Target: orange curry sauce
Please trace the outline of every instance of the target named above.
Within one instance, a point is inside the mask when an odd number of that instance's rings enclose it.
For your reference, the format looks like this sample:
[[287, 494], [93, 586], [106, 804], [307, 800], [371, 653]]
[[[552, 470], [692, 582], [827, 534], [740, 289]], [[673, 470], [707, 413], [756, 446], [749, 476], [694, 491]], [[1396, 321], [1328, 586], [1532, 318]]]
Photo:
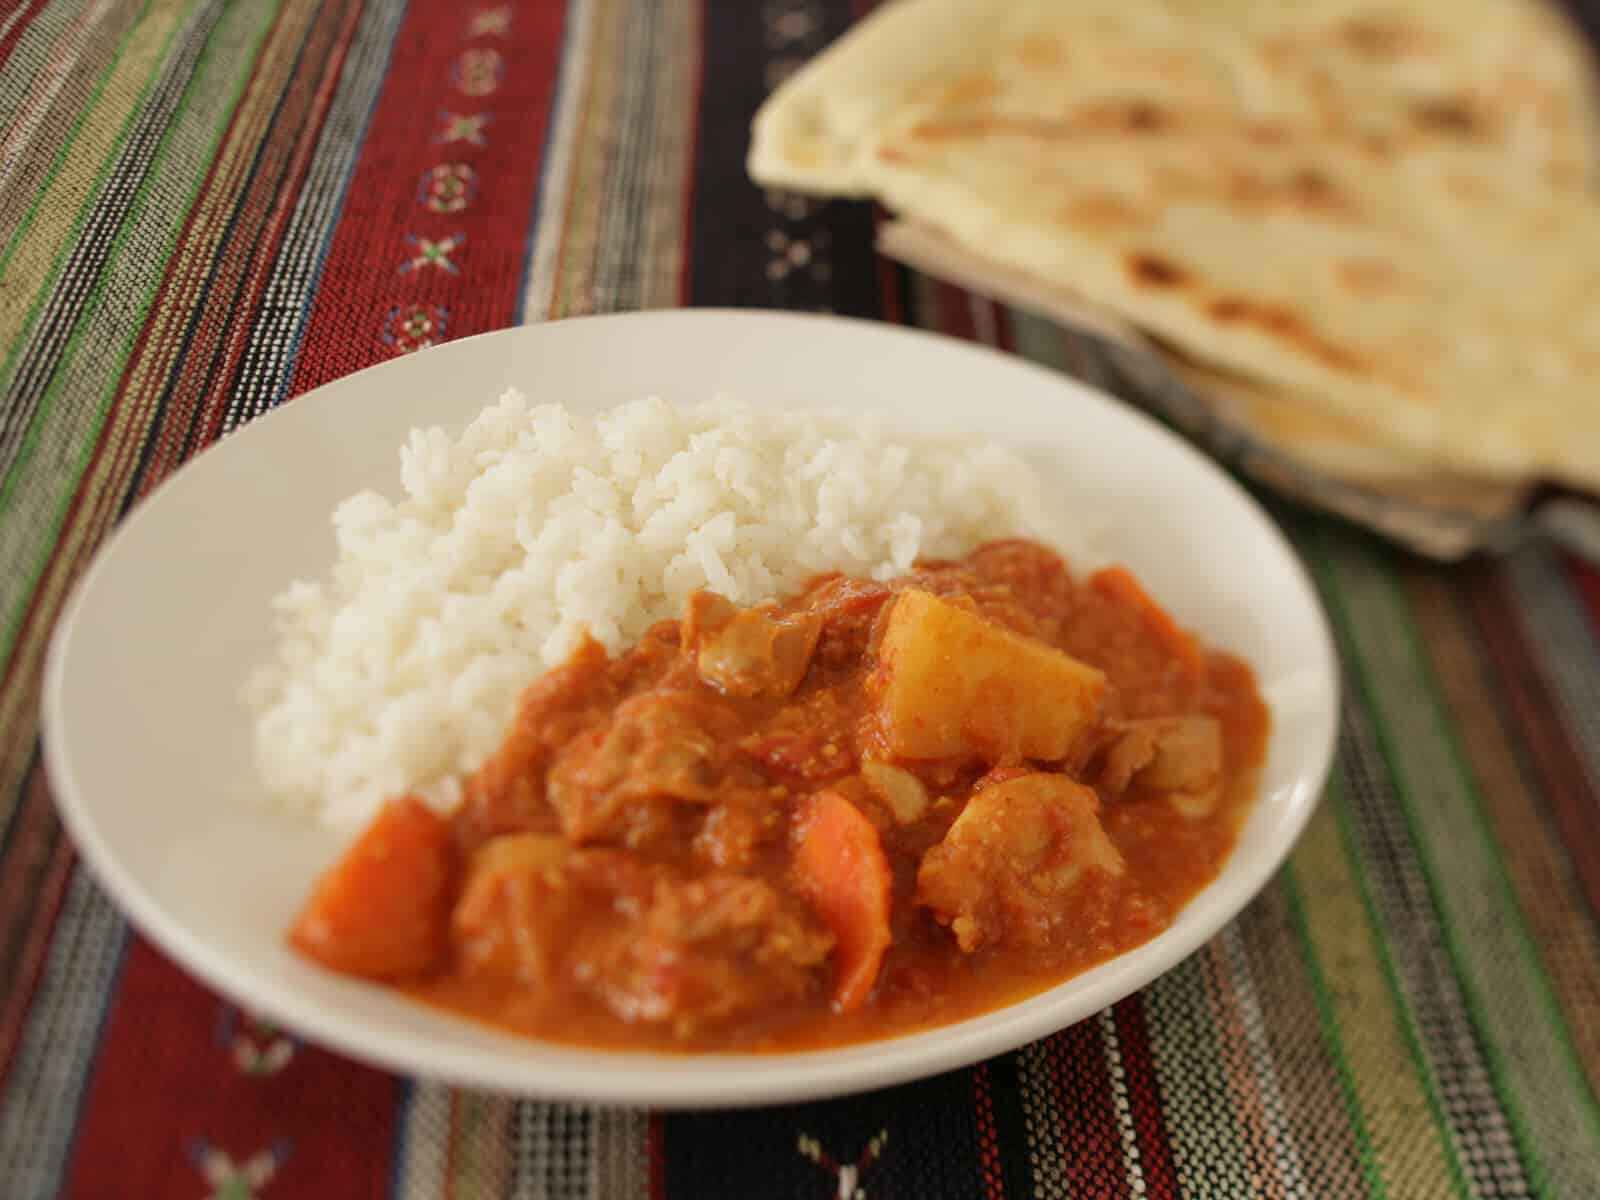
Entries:
[[609, 1047], [778, 1051], [855, 1042], [945, 1023], [1002, 1006], [1149, 940], [1222, 868], [1253, 797], [1270, 721], [1248, 665], [1198, 644], [1119, 567], [1076, 580], [1053, 551], [1028, 541], [1001, 541], [886, 583], [825, 576], [787, 602], [741, 610], [706, 592], [615, 659], [591, 641], [528, 689], [503, 747], [468, 781], [460, 808], [441, 818], [413, 799], [392, 802], [319, 884], [290, 937], [296, 949], [331, 968], [387, 983], [429, 1004], [542, 1039]]

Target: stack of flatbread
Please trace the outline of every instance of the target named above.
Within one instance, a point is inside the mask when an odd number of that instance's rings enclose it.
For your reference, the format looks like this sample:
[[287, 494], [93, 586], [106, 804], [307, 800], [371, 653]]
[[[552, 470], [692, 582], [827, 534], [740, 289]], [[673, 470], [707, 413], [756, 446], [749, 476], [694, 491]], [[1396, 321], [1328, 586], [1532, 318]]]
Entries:
[[[1593, 165], [1600, 136], [1589, 55], [1562, 15], [1530, 0], [892, 0], [782, 86], [756, 116], [749, 171], [763, 185], [878, 199], [895, 218], [880, 234], [885, 251], [915, 266], [1138, 349], [1174, 385], [1203, 398], [1209, 418], [1248, 436], [1284, 473], [1488, 518], [1514, 510], [1535, 480], [1600, 492], [1600, 214]], [[1467, 540], [1410, 539], [1446, 556], [1470, 547]]]

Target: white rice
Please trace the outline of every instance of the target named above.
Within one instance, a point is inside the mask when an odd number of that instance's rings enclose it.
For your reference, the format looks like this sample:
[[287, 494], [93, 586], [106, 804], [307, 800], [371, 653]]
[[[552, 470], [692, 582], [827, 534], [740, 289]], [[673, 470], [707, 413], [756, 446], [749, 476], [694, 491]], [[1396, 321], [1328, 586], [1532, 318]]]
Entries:
[[785, 412], [722, 401], [680, 410], [656, 398], [625, 404], [590, 420], [508, 391], [453, 440], [441, 429], [414, 430], [400, 453], [400, 501], [367, 491], [342, 501], [333, 515], [339, 555], [328, 580], [295, 583], [275, 599], [277, 653], [248, 686], [260, 773], [274, 795], [340, 826], [365, 822], [386, 797], [415, 789], [443, 806], [455, 799], [460, 775], [473, 769], [499, 744], [522, 690], [542, 671], [566, 658], [585, 628], [613, 652], [625, 648], [656, 620], [677, 615], [688, 593], [707, 587], [742, 605], [790, 593], [822, 570], [884, 578], [903, 572], [919, 557], [954, 557], [995, 536], [1043, 535], [1037, 478], [1017, 457], [990, 444], [889, 432], [869, 418], [838, 413]]

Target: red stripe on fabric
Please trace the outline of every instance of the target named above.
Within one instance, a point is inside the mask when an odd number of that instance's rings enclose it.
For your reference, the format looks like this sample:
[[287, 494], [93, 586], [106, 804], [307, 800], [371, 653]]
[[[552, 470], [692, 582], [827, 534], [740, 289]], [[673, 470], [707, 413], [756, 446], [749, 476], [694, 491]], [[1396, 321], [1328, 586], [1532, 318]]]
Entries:
[[455, 1200], [456, 1186], [460, 1122], [460, 1092], [452, 1088], [449, 1095], [443, 1180], [444, 1195], [443, 1200]]
[[1122, 1148], [1110, 1095], [1110, 1081], [1104, 1041], [1097, 1021], [1081, 1021], [1049, 1039], [1044, 1049], [1051, 1072], [1051, 1089], [1062, 1119], [1059, 1128], [1050, 1132], [1062, 1140], [1072, 1194], [1125, 1194], [1129, 1187]]
[[[907, 324], [905, 297], [902, 293], [902, 276], [897, 262], [879, 253], [875, 258], [878, 269], [883, 318], [892, 324]], [[886, 216], [880, 208], [875, 219], [875, 229], [881, 228]]]
[[[108, 447], [107, 432], [115, 429], [128, 396], [130, 376], [145, 353], [153, 324], [148, 318], [140, 327], [84, 470], [67, 506], [60, 528], [69, 530], [79, 518], [84, 499], [84, 481], [97, 478]], [[195, 223], [214, 184], [219, 160], [213, 158], [179, 231], [179, 235], [149, 312], [158, 312], [169, 297], [175, 278], [175, 265], [181, 261]], [[95, 505], [86, 518], [96, 528], [104, 524], [108, 511], [121, 505], [125, 498], [119, 487], [105, 487], [96, 490]], [[15, 645], [21, 645], [39, 614], [38, 606], [52, 590], [43, 586], [34, 588], [22, 615]], [[14, 673], [20, 668], [20, 656], [14, 654], [0, 672], [0, 688], [12, 686]], [[116, 448], [120, 460], [138, 452], [140, 446], [132, 439]], [[140, 495], [147, 493], [163, 476], [158, 470], [147, 473]], [[221, 143], [225, 145], [239, 114], [235, 109]], [[225, 407], [226, 396], [217, 396], [218, 417]], [[86, 564], [81, 560], [72, 569], [80, 572]]]
[[1463, 593], [1494, 677], [1486, 683], [1487, 694], [1503, 697], [1503, 711], [1515, 722], [1514, 739], [1531, 761], [1540, 792], [1545, 799], [1593, 916], [1600, 917], [1600, 840], [1592, 836], [1600, 813], [1600, 799], [1590, 793], [1583, 764], [1562, 723], [1552, 717], [1560, 710], [1547, 682], [1542, 678], [1533, 649], [1528, 645], [1515, 604], [1507, 592], [1509, 584], [1500, 568], [1486, 568], [1469, 577]]
[[1179, 1193], [1175, 1162], [1165, 1126], [1158, 1080], [1155, 1073], [1148, 1028], [1141, 997], [1137, 994], [1113, 1006], [1113, 1012], [1145, 1184], [1145, 1195], [1160, 1200], [1177, 1197]]
[[[184, 434], [200, 409], [192, 454], [218, 439], [229, 404], [229, 387], [217, 385], [233, 379], [299, 198], [363, 13], [362, 3], [347, 3], [340, 12], [324, 5], [306, 32], [304, 46], [293, 75], [283, 84], [285, 105], [265, 131], [262, 161], [275, 169], [258, 170], [236, 202], [234, 212], [240, 220], [218, 247], [219, 258], [208, 299], [227, 302], [209, 305], [199, 316], [193, 343], [174, 367], [177, 375], [152, 460], [140, 483], [140, 496], [147, 494], [179, 464]], [[320, 63], [314, 89], [300, 106], [309, 63]], [[288, 154], [271, 152], [274, 145], [289, 139]], [[319, 43], [332, 41], [320, 54]]]
[[933, 306], [937, 329], [948, 334], [967, 340], [977, 340], [977, 333], [969, 303], [968, 293], [942, 281], [932, 280], [930, 284], [933, 292]]
[[27, 1013], [38, 987], [76, 859], [75, 852], [69, 839], [63, 837], [53, 852], [49, 868], [40, 887], [33, 922], [16, 962], [15, 975], [5, 1010], [0, 1013], [0, 1090], [3, 1090], [13, 1064]]
[[34, 0], [16, 21], [4, 37], [0, 39], [0, 70], [4, 68], [16, 46], [37, 15], [46, 7], [48, 0]]
[[62, 1194], [72, 1200], [97, 1200], [112, 1196], [201, 1196], [223, 1191], [208, 1184], [203, 1165], [208, 1154], [223, 1154], [236, 1166], [264, 1154], [273, 1164], [270, 1185], [257, 1188], [264, 1197], [321, 1195], [331, 1181], [346, 1200], [378, 1200], [388, 1194], [390, 1155], [372, 1150], [392, 1146], [397, 1133], [401, 1089], [396, 1078], [302, 1045], [279, 1071], [254, 1074], [240, 1068], [240, 1053], [269, 1048], [277, 1036], [223, 1020], [233, 1011], [139, 938], [130, 947], [82, 1111], [68, 1182]]
[[[142, 360], [152, 332], [152, 322], [147, 319], [137, 333], [114, 396], [79, 483], [68, 505], [61, 528], [66, 529], [79, 519], [84, 496], [82, 481], [97, 478], [103, 457], [108, 450], [106, 432], [116, 428], [121, 411], [129, 399], [128, 390], [133, 371]], [[198, 215], [206, 208], [209, 195], [216, 181], [219, 160], [214, 158], [210, 164], [182, 225], [150, 311], [158, 313], [169, 299], [171, 290], [176, 286], [176, 265], [183, 261]], [[121, 505], [126, 498], [119, 487], [97, 488], [95, 507], [86, 518], [97, 528], [105, 523], [108, 511]], [[41, 586], [34, 589], [23, 615], [18, 645], [25, 639], [25, 633], [37, 616], [37, 605], [50, 590]], [[213, 396], [216, 417], [203, 445], [215, 439], [220, 429], [221, 414], [225, 411], [227, 397], [219, 389]], [[145, 475], [139, 495], [147, 494], [165, 475], [170, 466], [157, 462]], [[140, 443], [131, 439], [115, 448], [120, 460], [139, 452]], [[0, 677], [0, 686], [10, 685], [12, 672], [17, 669], [18, 661], [15, 655]], [[239, 114], [236, 108], [220, 143], [224, 145], [232, 134]], [[280, 202], [286, 223], [290, 197], [294, 193], [286, 189]], [[352, 23], [346, 37], [352, 34], [359, 5], [352, 5]], [[310, 144], [314, 143], [314, 137], [308, 139], [307, 157]], [[337, 70], [330, 76], [336, 79]]]
[[[187, 282], [190, 274], [180, 268], [195, 256], [199, 219], [212, 208], [212, 195], [218, 186], [223, 157], [220, 153], [212, 157], [201, 184], [185, 216], [147, 316], [137, 334], [117, 386], [116, 396], [103, 429], [112, 429], [126, 401], [135, 371], [143, 366], [155, 323], [154, 316], [177, 304], [185, 308], [192, 306], [173, 295], [182, 283]], [[281, 7], [263, 39], [249, 79], [239, 93], [241, 100], [230, 115], [228, 124], [217, 144], [219, 148], [232, 144], [251, 89], [259, 84], [264, 49], [273, 43], [287, 14]], [[164, 478], [169, 468], [159, 442], [152, 450], [156, 457], [140, 482], [138, 496], [145, 496]], [[95, 515], [96, 519], [108, 506], [121, 504], [124, 498], [115, 488], [103, 488]], [[140, 453], [144, 441], [131, 438], [118, 447], [120, 460]], [[201, 320], [236, 319], [238, 308], [220, 314], [202, 313]], [[92, 478], [99, 463], [102, 445], [97, 443], [86, 478]], [[185, 381], [204, 374], [203, 370], [180, 374], [177, 385], [180, 394]], [[219, 263], [220, 273], [225, 273], [230, 265], [225, 257]], [[180, 355], [174, 362], [174, 368], [182, 368], [186, 356]], [[183, 336], [169, 327], [165, 331], [168, 336]], [[228, 247], [226, 238], [218, 246], [219, 253]], [[158, 428], [146, 436], [161, 436]], [[169, 410], [166, 423], [170, 423], [174, 414]], [[225, 403], [226, 397], [219, 395], [215, 399]]]
[[689, 40], [696, 50], [695, 74], [688, 116], [691, 131], [684, 185], [680, 270], [678, 289], [678, 305], [689, 305], [693, 283], [693, 238], [701, 133], [706, 53], [705, 42], [707, 27], [705, 0], [694, 0], [695, 35]]
[[[0, 875], [0, 913], [17, 912], [25, 902], [10, 891], [26, 881], [38, 880], [29, 926], [23, 930], [4, 1009], [0, 1011], [0, 1093], [10, 1072], [30, 1004], [36, 992], [76, 857], [72, 842], [59, 828], [40, 768], [36, 768], [37, 786], [31, 786], [12, 839], [12, 850]], [[26, 843], [41, 837], [47, 842], [52, 831], [56, 837], [42, 876], [27, 872], [17, 860], [19, 852], [27, 855]]]
[[[373, 114], [323, 272], [290, 390], [295, 395], [372, 363], [441, 341], [502, 327], [514, 320], [521, 289], [527, 228], [541, 171], [536, 148], [544, 145], [561, 52], [565, 5], [543, 4], [518, 8], [507, 33], [469, 36], [474, 9], [447, 5], [412, 5], [394, 43], [386, 82]], [[482, 146], [467, 140], [439, 143], [445, 113], [489, 119], [480, 132]], [[429, 247], [450, 246], [442, 261], [429, 258]]]
[[997, 348], [1001, 346], [1002, 333], [999, 320], [1000, 309], [993, 301], [976, 293], [966, 292], [967, 309], [973, 323], [975, 339], [984, 345]]
[[1011, 310], [1005, 306], [989, 300], [993, 310], [996, 335], [996, 346], [1008, 353], [1016, 352]]
[[989, 1068], [987, 1064], [981, 1064], [973, 1070], [974, 1099], [978, 1138], [980, 1175], [986, 1200], [1001, 1200], [1004, 1195], [1004, 1173], [1000, 1159], [998, 1127], [995, 1117]]
[[[355, 4], [321, 79], [304, 133], [298, 140], [292, 168], [278, 191], [252, 274], [242, 294], [239, 310], [249, 318], [235, 322], [216, 380], [232, 381], [247, 348], [246, 343], [255, 323], [254, 314], [266, 292], [279, 251], [302, 192], [358, 30], [365, 4]], [[209, 408], [196, 448], [208, 446], [219, 438], [228, 408], [226, 389], [219, 389]]]
[[1570, 574], [1587, 607], [1591, 621], [1600, 637], [1600, 570], [1576, 559], [1568, 558], [1567, 562]]
[[646, 1146], [649, 1193], [651, 1200], [666, 1200], [665, 1168], [664, 1123], [660, 1113], [651, 1113], [648, 1119], [646, 1135]]

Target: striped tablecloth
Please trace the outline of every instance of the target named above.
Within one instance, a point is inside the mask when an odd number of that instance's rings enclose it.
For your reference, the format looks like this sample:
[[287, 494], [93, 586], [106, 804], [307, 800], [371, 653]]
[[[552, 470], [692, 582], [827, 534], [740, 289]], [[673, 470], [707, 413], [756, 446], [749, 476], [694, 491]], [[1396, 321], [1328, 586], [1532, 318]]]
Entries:
[[36, 739], [40, 659], [64, 595], [107, 530], [183, 460], [259, 413], [351, 370], [466, 334], [573, 314], [680, 304], [780, 306], [911, 322], [1058, 362], [1062, 344], [1052, 328], [887, 266], [871, 253], [872, 210], [761, 192], [744, 178], [747, 120], [762, 95], [849, 23], [850, 0], [7, 0], [0, 4], [0, 988], [0, 1197], [217, 1197], [533, 1197], [1600, 1196], [1600, 577], [1538, 548], [1499, 563], [1431, 570], [1341, 526], [1282, 510], [1335, 619], [1348, 686], [1337, 778], [1290, 864], [1241, 918], [1201, 952], [1139, 995], [1026, 1050], [922, 1083], [834, 1103], [690, 1116], [533, 1103], [450, 1089], [364, 1069], [264, 1026], [189, 979], [127, 926], [77, 861], [54, 816]]

